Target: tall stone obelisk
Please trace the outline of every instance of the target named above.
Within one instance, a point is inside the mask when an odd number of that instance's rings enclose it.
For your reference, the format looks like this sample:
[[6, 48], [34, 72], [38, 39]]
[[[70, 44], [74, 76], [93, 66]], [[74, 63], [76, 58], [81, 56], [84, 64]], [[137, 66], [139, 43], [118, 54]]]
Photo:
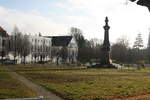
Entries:
[[109, 36], [109, 32], [110, 26], [108, 24], [108, 20], [109, 22], [108, 17], [106, 17], [105, 22], [105, 26], [103, 27], [105, 32], [104, 33], [104, 40], [101, 50], [101, 59], [100, 64], [103, 65], [110, 65], [110, 47]]

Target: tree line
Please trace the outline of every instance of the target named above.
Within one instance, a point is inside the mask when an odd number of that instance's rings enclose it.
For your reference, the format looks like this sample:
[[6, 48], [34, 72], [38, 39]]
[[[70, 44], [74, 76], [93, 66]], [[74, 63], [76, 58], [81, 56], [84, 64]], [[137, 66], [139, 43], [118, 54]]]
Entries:
[[102, 45], [102, 41], [95, 38], [91, 39], [92, 40], [87, 40], [83, 35], [83, 33], [80, 29], [73, 27], [70, 29], [75, 31], [71, 31], [70, 33], [75, 39], [77, 43], [78, 47], [78, 62], [82, 63], [91, 62], [99, 62], [100, 58], [100, 50]]
[[[129, 41], [127, 38], [123, 37], [119, 38], [115, 43], [111, 43], [111, 54], [110, 52], [111, 59], [113, 62], [120, 63], [150, 63], [150, 34], [149, 36], [148, 43], [146, 48], [144, 48], [142, 36], [142, 34], [138, 34], [135, 40], [133, 47], [130, 47]], [[77, 43], [78, 47], [78, 56], [77, 58], [80, 63], [93, 62], [99, 63], [100, 62], [101, 52], [101, 48], [103, 43], [102, 40], [96, 39], [97, 38], [91, 39], [89, 40], [85, 38], [82, 31], [77, 31], [73, 32], [70, 32], [70, 33], [75, 39]], [[15, 61], [16, 59], [16, 57], [19, 56], [25, 61], [23, 61], [25, 64], [26, 60], [26, 57], [31, 53], [31, 49], [33, 49], [32, 45], [31, 44], [27, 35], [23, 35], [16, 26], [13, 31], [11, 36], [9, 37], [9, 41], [5, 42], [5, 55], [8, 55], [10, 52], [13, 56]], [[61, 50], [60, 55], [63, 58], [61, 59], [66, 59], [67, 55], [66, 51], [67, 52], [68, 52], [66, 48], [65, 48]], [[44, 55], [34, 54], [34, 58], [36, 59], [39, 55], [41, 58], [41, 62], [46, 56]], [[55, 55], [55, 52], [52, 51], [51, 56]], [[37, 48], [38, 52], [40, 48]], [[1, 56], [5, 56], [2, 54], [1, 52]], [[77, 30], [81, 30], [79, 29], [77, 28]], [[57, 51], [56, 54], [57, 56]], [[47, 50], [49, 50], [48, 48]]]
[[[4, 50], [3, 48], [1, 55], [2, 57], [2, 61], [4, 60], [3, 57], [4, 55], [6, 58], [4, 59], [10, 59], [8, 58], [7, 57], [10, 53], [11, 54], [13, 55], [14, 61], [16, 61], [18, 55], [19, 56], [22, 58], [23, 58], [24, 62], [23, 60], [24, 64], [26, 62], [26, 58], [30, 53], [31, 43], [30, 45], [29, 39], [27, 35], [22, 34], [17, 27], [14, 27], [13, 31], [11, 35], [12, 36], [6, 37], [5, 41], [4, 40], [2, 44], [4, 44], [3, 46]], [[5, 37], [1, 37], [4, 38], [5, 38]]]
[[[142, 36], [143, 35], [139, 33], [136, 38], [134, 43], [133, 47], [130, 47], [129, 41], [126, 37], [122, 37], [118, 39], [117, 40], [115, 43], [111, 43], [111, 50], [110, 54], [111, 58], [112, 61], [118, 63], [123, 63], [132, 64], [134, 63], [139, 64], [150, 63], [150, 34], [149, 37], [147, 46], [145, 49], [144, 46]], [[82, 63], [91, 62], [100, 62], [101, 51], [102, 41], [101, 41], [97, 39], [93, 39], [89, 40], [85, 39], [82, 32], [75, 32], [77, 33], [72, 33], [72, 34], [75, 38], [77, 42], [78, 46], [78, 61]]]

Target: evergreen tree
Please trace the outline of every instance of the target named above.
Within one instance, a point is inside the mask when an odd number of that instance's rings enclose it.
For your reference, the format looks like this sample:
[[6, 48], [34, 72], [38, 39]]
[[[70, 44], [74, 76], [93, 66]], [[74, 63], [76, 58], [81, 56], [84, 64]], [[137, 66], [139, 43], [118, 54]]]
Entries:
[[133, 46], [133, 48], [137, 49], [141, 49], [143, 46], [143, 40], [141, 35], [140, 32], [137, 36]]
[[142, 49], [144, 45], [143, 44], [143, 40], [141, 35], [140, 32], [137, 36], [133, 46], [134, 54], [135, 62], [137, 63], [141, 61], [141, 59], [142, 61], [144, 57], [143, 50], [144, 49]]
[[150, 34], [149, 32], [148, 44], [147, 43], [147, 48], [150, 48]]
[[149, 62], [150, 60], [150, 33], [149, 35], [147, 47], [147, 51], [146, 49], [147, 53], [146, 51], [147, 59]]

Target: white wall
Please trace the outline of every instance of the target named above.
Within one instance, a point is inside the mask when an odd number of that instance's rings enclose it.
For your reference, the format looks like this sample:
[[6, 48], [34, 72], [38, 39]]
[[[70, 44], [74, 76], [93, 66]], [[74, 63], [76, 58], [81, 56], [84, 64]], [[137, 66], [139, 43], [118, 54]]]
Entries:
[[[48, 52], [49, 52], [49, 55], [45, 58], [45, 62], [46, 60], [50, 60], [51, 50], [52, 45], [51, 40], [51, 38], [44, 37], [40, 36], [28, 36], [28, 38], [31, 44], [31, 49], [30, 47], [31, 51], [30, 49], [31, 53], [26, 57], [26, 63], [30, 63], [35, 61], [35, 59], [31, 59], [34, 57], [32, 57], [34, 53], [40, 54], [44, 52], [46, 55], [47, 53]], [[20, 63], [24, 61], [24, 58], [19, 56], [17, 56], [16, 59], [17, 59], [17, 63]], [[9, 57], [12, 61], [14, 58], [12, 52], [10, 54], [9, 52]], [[36, 50], [35, 52], [35, 45], [37, 50], [39, 48], [41, 51]], [[40, 60], [38, 57], [36, 60], [36, 62]], [[47, 46], [49, 49], [46, 49], [46, 45]], [[1, 37], [0, 40], [1, 42]], [[34, 47], [34, 51], [33, 49]], [[45, 50], [49, 50], [47, 51]]]

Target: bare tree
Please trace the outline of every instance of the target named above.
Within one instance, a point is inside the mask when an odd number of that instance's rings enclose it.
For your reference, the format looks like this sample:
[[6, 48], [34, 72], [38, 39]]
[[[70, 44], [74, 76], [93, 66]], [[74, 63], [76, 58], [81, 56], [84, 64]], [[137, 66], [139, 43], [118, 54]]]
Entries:
[[70, 33], [75, 39], [77, 43], [78, 47], [78, 61], [83, 62], [85, 61], [86, 56], [84, 52], [86, 51], [84, 51], [85, 49], [86, 41], [83, 35], [83, 33], [81, 29], [73, 27], [71, 27], [70, 32]]
[[14, 60], [16, 60], [16, 58], [19, 54], [21, 46], [22, 38], [22, 34], [16, 26], [15, 26], [11, 36], [10, 38], [11, 44], [10, 45], [11, 51], [14, 53], [12, 53], [14, 57]]
[[41, 58], [40, 56], [42, 62], [43, 61], [44, 61], [46, 57], [46, 40], [44, 39], [41, 46]]
[[16, 26], [15, 26], [11, 36], [10, 35], [10, 40], [9, 44], [10, 52], [11, 50], [14, 57], [14, 61], [15, 61], [17, 56], [23, 57], [24, 59], [24, 63], [27, 61], [25, 60], [27, 55], [30, 53], [30, 43], [28, 39], [28, 36], [27, 35], [23, 35]]
[[66, 48], [65, 46], [61, 48], [60, 55], [64, 63], [65, 62], [66, 62], [68, 55], [68, 51], [67, 46]]
[[23, 61], [25, 65], [26, 61], [26, 57], [30, 54], [31, 50], [30, 51], [31, 45], [29, 41], [29, 39], [27, 35], [24, 35], [22, 39], [22, 45], [20, 49], [21, 50], [20, 53], [21, 57], [23, 57], [24, 61]]
[[54, 60], [56, 57], [56, 64], [59, 65], [59, 60], [61, 56], [60, 55], [61, 47], [52, 47], [51, 53], [52, 51], [51, 56], [51, 58]]
[[123, 63], [127, 62], [128, 57], [129, 43], [128, 39], [124, 37], [122, 37], [118, 39], [117, 42], [112, 45], [111, 50], [111, 58], [116, 61], [119, 62]]
[[33, 54], [35, 61], [36, 64], [36, 61], [39, 55], [38, 52], [38, 46], [37, 39], [35, 39], [35, 44], [33, 45], [34, 47], [33, 46], [34, 50], [33, 52], [35, 52]]
[[11, 50], [10, 46], [11, 48], [11, 44], [10, 37], [8, 37], [5, 43], [5, 51], [7, 56]]

